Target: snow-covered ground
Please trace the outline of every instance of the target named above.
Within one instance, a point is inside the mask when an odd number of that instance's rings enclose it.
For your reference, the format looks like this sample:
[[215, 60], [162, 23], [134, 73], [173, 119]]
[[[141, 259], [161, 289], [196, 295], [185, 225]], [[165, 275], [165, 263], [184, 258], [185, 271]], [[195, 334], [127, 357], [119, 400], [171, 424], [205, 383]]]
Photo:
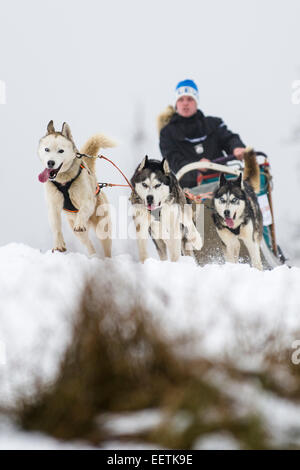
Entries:
[[[86, 280], [90, 279], [96, 293], [99, 286], [111, 294], [124, 313], [135, 303], [137, 297], [151, 311], [153, 318], [170, 339], [187, 332], [192, 337], [188, 354], [200, 354], [218, 361], [227, 355], [231, 356], [240, 367], [252, 370], [262, 368], [268, 338], [276, 338], [275, 344], [278, 351], [287, 349], [296, 354], [296, 340], [300, 340], [300, 268], [283, 266], [270, 271], [260, 272], [246, 265], [208, 265], [204, 267], [197, 266], [191, 258], [182, 258], [178, 263], [162, 262], [152, 258], [141, 264], [134, 261], [130, 255], [119, 255], [109, 259], [91, 258], [77, 253], [59, 254], [45, 253], [21, 244], [10, 244], [0, 248], [0, 406], [14, 404], [18, 396], [31, 393], [36, 380], [44, 382], [54, 377], [61, 357], [70, 340], [72, 320]], [[20, 433], [10, 431], [11, 447], [18, 448]], [[289, 414], [300, 420], [300, 409], [296, 407]], [[51, 441], [42, 439], [39, 446], [51, 448]], [[0, 447], [6, 443], [1, 436]]]

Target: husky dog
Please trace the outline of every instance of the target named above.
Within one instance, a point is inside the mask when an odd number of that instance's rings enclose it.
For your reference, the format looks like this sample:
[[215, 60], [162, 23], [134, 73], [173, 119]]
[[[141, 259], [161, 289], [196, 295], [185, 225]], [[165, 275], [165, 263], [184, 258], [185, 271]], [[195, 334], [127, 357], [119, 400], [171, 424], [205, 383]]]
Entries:
[[170, 169], [167, 160], [160, 161], [151, 159], [146, 156], [137, 168], [131, 180], [133, 190], [130, 199], [134, 209], [133, 217], [135, 222], [140, 259], [142, 263], [148, 258], [147, 249], [147, 244], [148, 232], [153, 240], [160, 258], [162, 261], [168, 259], [167, 252], [168, 248], [171, 261], [178, 261], [182, 250], [184, 254], [192, 254], [192, 247], [197, 250], [201, 249], [203, 244], [201, 237], [193, 222], [191, 205], [186, 204], [185, 196], [175, 176]]
[[237, 262], [239, 256], [240, 244], [239, 240], [243, 241], [249, 253], [252, 265], [258, 269], [262, 270], [262, 263], [260, 253], [260, 242], [262, 238], [262, 215], [255, 192], [259, 192], [259, 181], [260, 175], [255, 153], [252, 148], [247, 148], [244, 157], [245, 167], [242, 181], [242, 174], [237, 178], [228, 182], [222, 172], [220, 177], [219, 186], [214, 193], [213, 202], [213, 219], [217, 232], [225, 246], [225, 260], [229, 262]]
[[[47, 134], [39, 140], [38, 155], [45, 169], [39, 176], [39, 181], [45, 183], [46, 196], [50, 224], [54, 237], [53, 251], [66, 252], [66, 247], [61, 228], [61, 210], [65, 210], [69, 224], [76, 235], [87, 248], [89, 255], [95, 254], [95, 249], [88, 236], [88, 230], [91, 225], [94, 229], [103, 246], [105, 256], [111, 257], [111, 224], [108, 206], [108, 200], [97, 184], [95, 169], [96, 158], [76, 158], [80, 155], [75, 144], [68, 124], [64, 123], [60, 132], [56, 131], [51, 120], [47, 127]], [[114, 146], [113, 142], [103, 135], [97, 134], [89, 139], [83, 147], [81, 153], [96, 157], [100, 148], [105, 148]]]

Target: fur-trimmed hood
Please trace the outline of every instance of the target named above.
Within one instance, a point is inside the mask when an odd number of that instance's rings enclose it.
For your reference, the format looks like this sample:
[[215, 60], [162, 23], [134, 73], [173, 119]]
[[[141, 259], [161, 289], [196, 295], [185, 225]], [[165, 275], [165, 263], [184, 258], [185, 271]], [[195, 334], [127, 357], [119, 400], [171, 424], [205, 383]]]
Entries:
[[175, 113], [176, 112], [174, 107], [170, 105], [163, 111], [163, 112], [159, 114], [157, 118], [157, 124], [159, 134], [160, 132], [170, 121], [172, 117]]

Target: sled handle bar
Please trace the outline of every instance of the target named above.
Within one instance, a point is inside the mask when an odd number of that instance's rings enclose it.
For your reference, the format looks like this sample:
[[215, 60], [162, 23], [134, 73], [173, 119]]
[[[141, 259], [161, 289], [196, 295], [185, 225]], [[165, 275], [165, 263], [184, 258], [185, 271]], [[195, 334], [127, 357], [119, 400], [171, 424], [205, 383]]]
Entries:
[[203, 161], [205, 162], [201, 162], [197, 161], [199, 162], [194, 162], [186, 165], [181, 168], [176, 174], [178, 181], [187, 173], [194, 170], [198, 170], [205, 169], [214, 170], [217, 172], [221, 172], [231, 174], [238, 176], [241, 172], [239, 170], [215, 163], [211, 162]]
[[[218, 158], [212, 161], [214, 163], [218, 163], [222, 164], [233, 160], [236, 160], [236, 157], [233, 155], [227, 155]], [[263, 152], [258, 151], [254, 153], [257, 155], [255, 156], [262, 156], [266, 158], [267, 158], [267, 155]]]
[[[214, 170], [218, 172], [221, 172], [238, 176], [241, 172], [240, 170], [228, 167], [223, 164], [236, 159], [236, 157], [232, 155], [228, 155], [226, 156], [220, 157], [210, 162], [204, 161], [203, 162], [199, 161], [188, 164], [182, 167], [176, 174], [178, 181], [187, 173], [194, 170], [198, 170], [205, 169]], [[267, 158], [266, 154], [262, 152], [255, 152], [257, 156], [263, 156]]]

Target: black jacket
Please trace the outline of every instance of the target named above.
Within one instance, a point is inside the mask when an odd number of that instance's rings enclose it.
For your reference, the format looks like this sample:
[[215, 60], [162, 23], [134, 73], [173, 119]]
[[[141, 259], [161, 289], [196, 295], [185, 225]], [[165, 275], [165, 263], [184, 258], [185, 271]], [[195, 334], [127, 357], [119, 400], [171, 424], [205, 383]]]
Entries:
[[[205, 116], [199, 109], [196, 114], [188, 118], [185, 118], [175, 113], [168, 124], [161, 129], [160, 136], [160, 149], [162, 154], [168, 161], [171, 169], [175, 173], [186, 164], [193, 162], [198, 161], [202, 158], [213, 160], [224, 155], [224, 150], [227, 154], [231, 154], [236, 147], [245, 147], [238, 134], [232, 133], [221, 119], [216, 117]], [[180, 181], [181, 187], [192, 187], [197, 185], [197, 176], [198, 170], [187, 173]]]

